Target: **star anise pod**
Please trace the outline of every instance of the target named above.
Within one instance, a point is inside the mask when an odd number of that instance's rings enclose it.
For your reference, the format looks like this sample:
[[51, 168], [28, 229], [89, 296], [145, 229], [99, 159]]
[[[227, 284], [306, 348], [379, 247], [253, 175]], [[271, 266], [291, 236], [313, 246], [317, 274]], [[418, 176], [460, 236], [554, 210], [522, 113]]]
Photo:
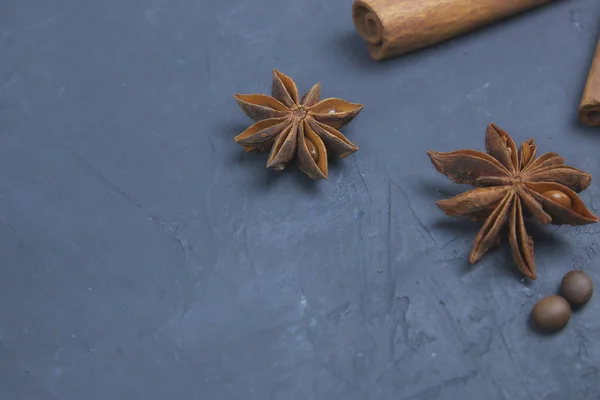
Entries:
[[546, 153], [536, 158], [537, 147], [532, 139], [524, 142], [518, 152], [515, 143], [507, 133], [492, 123], [486, 130], [486, 153], [473, 150], [460, 150], [447, 153], [427, 152], [436, 169], [456, 183], [472, 185], [478, 187], [449, 199], [437, 201], [437, 205], [449, 216], [466, 216], [473, 220], [486, 220], [476, 237], [470, 255], [470, 263], [474, 264], [481, 259], [490, 248], [499, 243], [501, 230], [508, 223], [508, 237], [514, 261], [523, 275], [536, 280], [533, 241], [525, 229], [524, 216], [531, 216], [540, 223], [579, 226], [597, 222], [598, 218], [588, 210], [576, 193], [588, 188], [592, 178], [590, 174], [573, 167], [564, 165], [564, 158], [555, 153]]
[[256, 122], [235, 138], [236, 142], [243, 146], [246, 151], [262, 151], [271, 150], [266, 167], [281, 171], [291, 161], [296, 158], [300, 170], [313, 179], [328, 179], [328, 149], [334, 154], [342, 158], [356, 151], [358, 147], [349, 141], [338, 129], [349, 123], [364, 107], [360, 104], [353, 104], [337, 98], [330, 98], [320, 101], [320, 83], [315, 84], [300, 100], [294, 80], [278, 71], [273, 70], [272, 97], [264, 94], [233, 95], [244, 113]]

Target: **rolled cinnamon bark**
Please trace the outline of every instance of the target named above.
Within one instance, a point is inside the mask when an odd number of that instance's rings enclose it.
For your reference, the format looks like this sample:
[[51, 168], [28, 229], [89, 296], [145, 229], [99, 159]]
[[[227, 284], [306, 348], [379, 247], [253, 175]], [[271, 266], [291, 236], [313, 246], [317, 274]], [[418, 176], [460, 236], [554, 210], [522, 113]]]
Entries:
[[353, 17], [356, 28], [363, 39], [369, 43], [369, 54], [375, 60], [382, 60], [400, 55], [435, 44], [507, 17], [557, 0], [355, 0], [353, 4]]
[[600, 40], [597, 46], [596, 51], [588, 76], [581, 102], [579, 108], [579, 119], [582, 124], [590, 126], [600, 126]]

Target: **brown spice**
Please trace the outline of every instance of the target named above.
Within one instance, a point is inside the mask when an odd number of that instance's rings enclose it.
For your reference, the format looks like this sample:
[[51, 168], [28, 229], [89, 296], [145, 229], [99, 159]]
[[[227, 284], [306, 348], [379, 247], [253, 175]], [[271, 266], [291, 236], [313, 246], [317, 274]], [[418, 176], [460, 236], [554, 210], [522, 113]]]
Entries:
[[309, 153], [315, 162], [319, 161], [318, 160], [318, 152], [316, 147], [311, 141], [307, 139], [306, 141], [306, 145], [309, 152]]
[[[499, 243], [502, 228], [508, 223], [508, 238], [514, 260], [522, 275], [536, 280], [533, 241], [525, 230], [524, 213], [528, 212], [534, 219], [543, 224], [554, 224], [583, 225], [597, 222], [598, 218], [588, 210], [576, 193], [588, 187], [592, 178], [590, 174], [573, 167], [564, 165], [564, 158], [555, 153], [545, 153], [536, 159], [537, 147], [532, 139], [524, 142], [518, 152], [513, 139], [504, 131], [492, 123], [486, 130], [486, 153], [473, 150], [460, 150], [447, 153], [427, 152], [436, 169], [456, 183], [473, 185], [477, 188], [449, 199], [437, 201], [437, 205], [449, 216], [466, 216], [473, 220], [486, 220], [476, 237], [470, 255], [472, 265], [482, 258], [489, 249]], [[569, 205], [564, 201], [564, 197], [569, 198]]]
[[552, 0], [413, 0], [355, 0], [353, 6], [353, 17], [356, 28], [361, 37], [369, 43], [369, 54], [375, 60], [381, 60], [403, 54], [435, 44], [518, 13], [552, 2]]
[[587, 303], [592, 297], [594, 289], [592, 279], [584, 272], [580, 270], [569, 271], [563, 278], [561, 285], [561, 295], [574, 307], [580, 307]]
[[596, 51], [588, 76], [586, 84], [579, 108], [579, 119], [582, 124], [590, 126], [600, 126], [600, 40], [597, 46]]
[[556, 190], [549, 190], [549, 191], [542, 193], [542, 195], [549, 198], [559, 204], [567, 208], [571, 207], [572, 203], [571, 199], [564, 193], [560, 191]]
[[313, 179], [328, 179], [328, 155], [327, 148], [334, 154], [342, 158], [356, 151], [358, 147], [348, 140], [338, 129], [349, 123], [364, 107], [360, 104], [353, 104], [337, 98], [330, 98], [320, 101], [320, 83], [315, 84], [301, 99], [293, 79], [274, 69], [273, 73], [272, 96], [257, 94], [242, 95], [237, 93], [234, 97], [244, 113], [256, 122], [234, 139], [247, 151], [270, 151], [267, 168], [282, 171], [295, 157], [301, 171]]
[[535, 325], [539, 330], [550, 333], [558, 331], [565, 327], [569, 320], [571, 315], [571, 311], [569, 303], [563, 298], [559, 296], [547, 296], [536, 303], [533, 308], [531, 313], [531, 317]]

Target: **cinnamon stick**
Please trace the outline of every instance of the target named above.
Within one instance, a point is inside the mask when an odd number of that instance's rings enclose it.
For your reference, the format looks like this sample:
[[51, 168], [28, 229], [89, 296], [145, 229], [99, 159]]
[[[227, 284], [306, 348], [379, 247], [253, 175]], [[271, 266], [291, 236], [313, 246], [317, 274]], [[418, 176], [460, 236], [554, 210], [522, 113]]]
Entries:
[[355, 0], [353, 4], [353, 17], [356, 28], [361, 37], [369, 43], [369, 54], [375, 61], [397, 56], [435, 44], [507, 17], [556, 0]]
[[579, 119], [582, 124], [590, 126], [600, 126], [600, 40], [597, 46], [596, 51], [588, 76], [581, 102], [579, 108]]

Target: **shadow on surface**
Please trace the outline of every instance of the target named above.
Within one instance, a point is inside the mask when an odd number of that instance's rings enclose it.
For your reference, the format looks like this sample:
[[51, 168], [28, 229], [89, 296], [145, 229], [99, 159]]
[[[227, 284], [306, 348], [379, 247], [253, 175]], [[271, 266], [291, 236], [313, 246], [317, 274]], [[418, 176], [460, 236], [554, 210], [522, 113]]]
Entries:
[[529, 235], [532, 236], [534, 243], [534, 250], [538, 250], [542, 252], [549, 250], [553, 252], [559, 252], [564, 253], [568, 250], [566, 242], [560, 235], [555, 233], [557, 229], [557, 225], [552, 225], [542, 226], [530, 220], [526, 222], [526, 228]]
[[269, 152], [245, 152], [242, 148], [233, 158], [233, 161], [239, 168], [251, 170], [252, 179], [246, 180], [254, 189], [259, 190], [269, 189], [280, 183], [290, 181], [302, 191], [311, 194], [318, 193], [319, 189], [318, 187], [319, 181], [310, 179], [300, 171], [293, 160], [286, 167], [282, 172], [266, 168]]
[[477, 233], [481, 229], [482, 223], [471, 221], [466, 218], [455, 217], [441, 216], [438, 220], [434, 222], [433, 227], [441, 231], [445, 231], [449, 232], [452, 236], [459, 237], [470, 237], [471, 234], [473, 239]]
[[353, 170], [356, 162], [354, 155], [350, 155], [345, 158], [340, 158], [337, 156], [330, 156], [328, 160], [329, 180], [336, 179], [342, 174], [346, 174]]
[[450, 198], [475, 188], [468, 185], [458, 185], [448, 181], [441, 185], [439, 184], [434, 184], [433, 179], [429, 181], [424, 181], [420, 184], [418, 189], [421, 195], [425, 197], [429, 198], [434, 202], [436, 201]]
[[[290, 179], [294, 181], [296, 186], [304, 192], [311, 194], [318, 193], [318, 180], [312, 180], [299, 170], [294, 159], [289, 163], [283, 171], [277, 171], [266, 168], [267, 161], [269, 156], [269, 151], [259, 152], [247, 152], [238, 144], [234, 143], [234, 138], [250, 126], [250, 123], [246, 125], [238, 124], [225, 124], [217, 130], [232, 138], [231, 139], [232, 146], [237, 147], [237, 151], [232, 151], [228, 161], [227, 162], [234, 165], [238, 168], [250, 171], [253, 178], [245, 181], [250, 182], [251, 186], [260, 190], [271, 188], [280, 182], [286, 181]], [[328, 161], [330, 170], [337, 171], [345, 167], [339, 165], [339, 160], [332, 158]]]
[[[464, 274], [472, 272], [475, 266], [485, 263], [495, 268], [497, 273], [521, 281], [527, 286], [531, 285], [533, 281], [524, 277], [518, 269], [513, 259], [511, 250], [508, 239], [508, 228], [506, 225], [500, 234], [500, 241], [497, 246], [493, 246], [477, 263], [473, 265], [468, 262], [470, 247], [465, 253], [465, 263], [460, 265]], [[534, 249], [535, 253], [556, 252], [563, 253], [567, 252], [565, 240], [546, 227], [540, 226], [528, 220], [527, 225], [527, 232], [533, 238], [534, 244]], [[456, 238], [451, 240], [448, 244], [459, 238], [474, 241], [477, 234], [483, 225], [483, 221], [479, 222], [471, 221], [466, 218], [453, 218], [448, 217], [438, 219], [433, 225], [435, 229], [447, 231]]]
[[348, 58], [356, 62], [356, 65], [362, 69], [369, 69], [378, 64], [370, 58], [367, 48], [367, 45], [354, 29], [350, 31], [343, 32], [331, 39], [326, 45], [328, 52], [341, 59]]

